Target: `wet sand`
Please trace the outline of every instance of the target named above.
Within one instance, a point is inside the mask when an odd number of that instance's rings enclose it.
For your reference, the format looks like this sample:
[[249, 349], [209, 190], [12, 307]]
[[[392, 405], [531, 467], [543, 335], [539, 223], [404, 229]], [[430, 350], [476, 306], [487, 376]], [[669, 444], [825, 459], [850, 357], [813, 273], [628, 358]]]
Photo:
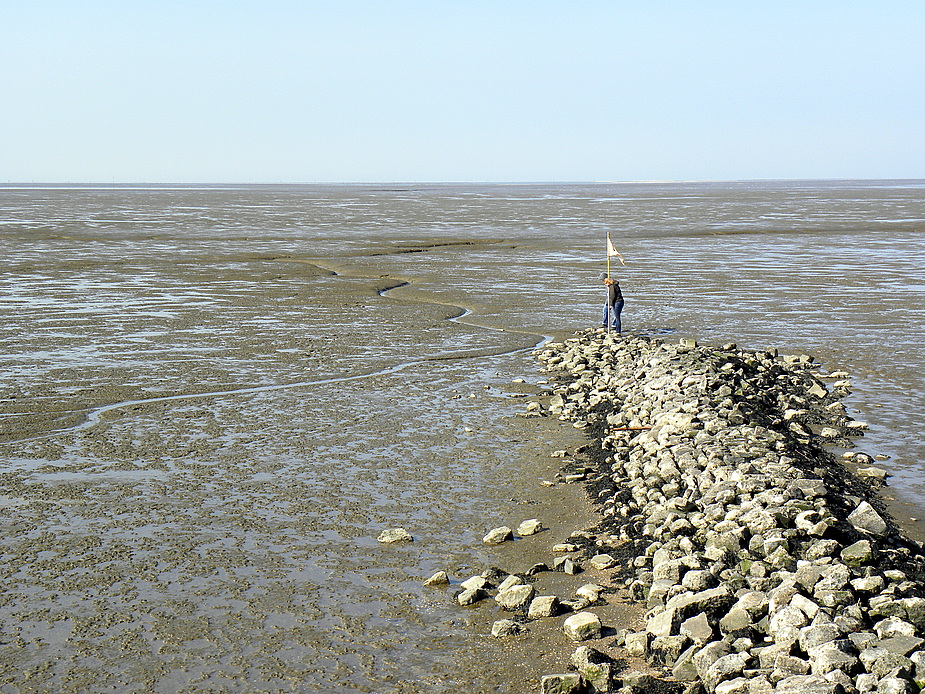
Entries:
[[[499, 613], [476, 606], [473, 610], [452, 605], [453, 586], [444, 592], [420, 585], [434, 571], [444, 569], [457, 581], [497, 564], [512, 571], [549, 559], [549, 547], [595, 519], [581, 489], [572, 484], [546, 488], [562, 461], [549, 453], [582, 445], [581, 433], [555, 419], [529, 420], [514, 416], [524, 405], [512, 381], [521, 375], [539, 389], [530, 350], [543, 337], [585, 326], [598, 315], [598, 221], [604, 204], [623, 210], [621, 198], [608, 190], [450, 190], [396, 193], [387, 199], [367, 190], [126, 191], [31, 193], [13, 206], [24, 221], [3, 230], [3, 370], [0, 378], [0, 491], [4, 589], [0, 606], [0, 682], [6, 691], [531, 691], [542, 671], [559, 670], [572, 649], [553, 624], [536, 626], [527, 639], [504, 643], [486, 637]], [[735, 226], [725, 202], [732, 196], [747, 217], [804, 201], [788, 189], [782, 201], [738, 192], [677, 203], [675, 191], [618, 191], [640, 213], [628, 220], [620, 251], [628, 258], [628, 329], [701, 338], [719, 335], [743, 343], [814, 353], [830, 369], [871, 364], [855, 381], [857, 406], [886, 404], [857, 416], [873, 424], [860, 450], [891, 453], [900, 503], [915, 503], [915, 447], [895, 435], [912, 430], [918, 401], [915, 329], [898, 337], [854, 273], [850, 292], [826, 279], [835, 258], [860, 256], [879, 237], [850, 238], [850, 251], [833, 246], [825, 227], [850, 218], [856, 202], [838, 200], [845, 217], [804, 214], [805, 237], [787, 231], [741, 239], [699, 233], [697, 205], [722, 209], [707, 228]], [[539, 517], [551, 530], [498, 548], [486, 548], [479, 539], [491, 527]], [[654, 245], [645, 228], [663, 208], [691, 210], [678, 238], [664, 236]], [[863, 269], [874, 281], [899, 288], [918, 245], [892, 263]], [[386, 527], [408, 526], [415, 543], [384, 548], [374, 538]], [[892, 226], [891, 243], [913, 243], [914, 229]], [[615, 597], [609, 624], [634, 617]], [[844, 315], [863, 322], [863, 329], [844, 338]], [[868, 413], [897, 423], [889, 437]], [[888, 343], [895, 354], [894, 365], [877, 349]], [[723, 308], [747, 295], [740, 314]], [[892, 193], [872, 196], [877, 213]]]

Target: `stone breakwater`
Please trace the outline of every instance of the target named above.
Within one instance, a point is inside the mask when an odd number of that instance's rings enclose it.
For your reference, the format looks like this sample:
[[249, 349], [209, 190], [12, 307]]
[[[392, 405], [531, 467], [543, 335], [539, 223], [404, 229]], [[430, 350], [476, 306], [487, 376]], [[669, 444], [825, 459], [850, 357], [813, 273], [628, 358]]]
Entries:
[[709, 349], [686, 339], [675, 345], [644, 337], [617, 337], [598, 330], [586, 331], [535, 352], [550, 380], [550, 399], [528, 405], [528, 413], [556, 415], [589, 433], [592, 440], [585, 457], [563, 470], [569, 480], [582, 478], [602, 518], [585, 553], [614, 557], [613, 583], [645, 606], [644, 629], [617, 631], [608, 645], [615, 653], [646, 658], [650, 674], [623, 672], [613, 663], [602, 681], [600, 664], [612, 661], [612, 655], [587, 647], [573, 659], [579, 672], [545, 676], [540, 687], [544, 692], [681, 690], [725, 694], [916, 693], [925, 681], [925, 562], [920, 545], [904, 537], [886, 512], [876, 492], [885, 475], [867, 454], [848, 452], [839, 459], [830, 450], [835, 446], [850, 448], [866, 426], [849, 418], [840, 400], [848, 393], [847, 374], [823, 374], [811, 356], [742, 350], [731, 344]]

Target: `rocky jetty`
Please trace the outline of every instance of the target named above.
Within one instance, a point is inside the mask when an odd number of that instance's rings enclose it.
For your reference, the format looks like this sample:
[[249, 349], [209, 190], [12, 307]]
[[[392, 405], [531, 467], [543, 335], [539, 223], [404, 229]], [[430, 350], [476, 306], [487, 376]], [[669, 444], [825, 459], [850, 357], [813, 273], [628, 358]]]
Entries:
[[[889, 517], [876, 492], [885, 475], [864, 453], [835, 457], [832, 447], [850, 448], [866, 426], [849, 418], [841, 401], [850, 386], [845, 374], [824, 374], [811, 356], [738, 349], [734, 343], [711, 349], [685, 339], [674, 345], [649, 337], [618, 337], [598, 329], [581, 332], [561, 343], [547, 344], [535, 353], [550, 381], [548, 396], [528, 406], [530, 416], [552, 415], [586, 430], [591, 440], [582, 461], [572, 460], [562, 475], [566, 481], [582, 481], [601, 512], [601, 523], [590, 536], [611, 540], [585, 543], [583, 559], [611, 572], [612, 584], [646, 607], [643, 629], [616, 633], [610, 645], [647, 660], [652, 674], [624, 672], [600, 652], [583, 645], [572, 659], [578, 671], [543, 677], [543, 692], [616, 691], [677, 691], [740, 694], [913, 693], [925, 683], [925, 564], [920, 545], [905, 538]], [[570, 638], [601, 630], [587, 601], [563, 627]], [[519, 583], [508, 607], [529, 606], [533, 595]], [[515, 633], [519, 627], [516, 622], [498, 627], [499, 633]]]

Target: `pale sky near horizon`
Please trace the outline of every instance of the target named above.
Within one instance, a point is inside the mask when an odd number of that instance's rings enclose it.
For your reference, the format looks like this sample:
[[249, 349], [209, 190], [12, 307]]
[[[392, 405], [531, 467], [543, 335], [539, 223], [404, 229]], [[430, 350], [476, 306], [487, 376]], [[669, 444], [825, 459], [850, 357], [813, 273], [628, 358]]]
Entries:
[[395, 2], [262, 0], [0, 1], [0, 182], [263, 182], [723, 180], [795, 178], [925, 178], [925, 1], [690, 2], [544, 1]]

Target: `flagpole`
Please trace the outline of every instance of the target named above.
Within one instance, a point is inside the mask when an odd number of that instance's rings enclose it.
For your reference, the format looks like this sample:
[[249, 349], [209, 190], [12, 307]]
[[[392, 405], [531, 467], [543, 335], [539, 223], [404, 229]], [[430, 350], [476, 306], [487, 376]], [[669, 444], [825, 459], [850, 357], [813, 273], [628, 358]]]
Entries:
[[610, 240], [609, 231], [607, 234], [607, 277], [610, 277]]

